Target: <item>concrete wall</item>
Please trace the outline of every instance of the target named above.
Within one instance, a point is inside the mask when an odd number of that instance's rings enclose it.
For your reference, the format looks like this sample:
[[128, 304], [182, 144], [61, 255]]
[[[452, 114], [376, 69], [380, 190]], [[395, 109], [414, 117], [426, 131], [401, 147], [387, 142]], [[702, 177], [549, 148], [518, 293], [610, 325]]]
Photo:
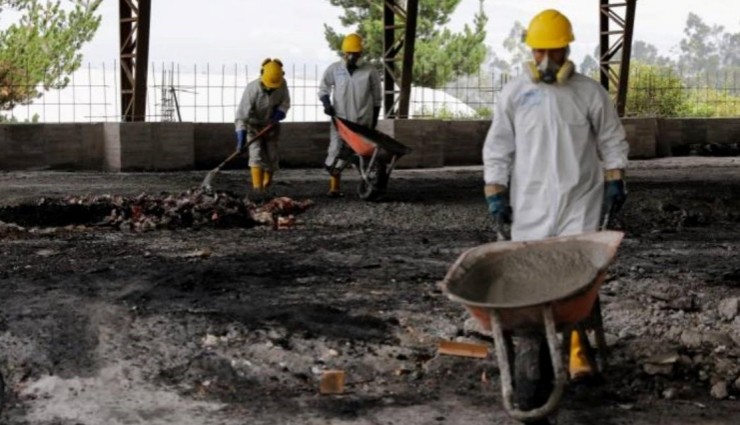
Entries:
[[[120, 171], [151, 170], [208, 169], [216, 166], [233, 151], [235, 144], [233, 124], [191, 123], [106, 123], [74, 124], [0, 124], [0, 170], [66, 169]], [[481, 152], [490, 121], [392, 120], [381, 120], [378, 128], [414, 150], [398, 163], [401, 168], [438, 167], [448, 165], [473, 165], [481, 163]], [[740, 118], [726, 119], [680, 119], [628, 118], [623, 121], [631, 149], [630, 158], [650, 158], [686, 153], [690, 144], [725, 144], [740, 143]], [[288, 167], [310, 166], [316, 167], [323, 163], [329, 138], [329, 123], [325, 122], [283, 123], [279, 147], [282, 165]], [[231, 167], [246, 167], [247, 157], [235, 160]]]
[[32, 170], [37, 169], [102, 169], [104, 149], [100, 142], [103, 138], [103, 124], [19, 124], [15, 125], [0, 125], [0, 169]]

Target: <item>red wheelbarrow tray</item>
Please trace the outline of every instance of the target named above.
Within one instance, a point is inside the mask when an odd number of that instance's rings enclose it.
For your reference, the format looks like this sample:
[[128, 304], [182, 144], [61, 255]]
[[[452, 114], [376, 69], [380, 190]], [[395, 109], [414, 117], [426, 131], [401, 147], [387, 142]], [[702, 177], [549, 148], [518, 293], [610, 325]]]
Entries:
[[[606, 269], [613, 259], [624, 235], [620, 231], [603, 231], [576, 235], [521, 242], [498, 242], [482, 245], [465, 251], [451, 267], [441, 285], [443, 290], [451, 300], [461, 303], [479, 322], [484, 329], [491, 330], [490, 321], [491, 310], [495, 310], [499, 315], [502, 328], [509, 329], [542, 325], [542, 306], [552, 305], [555, 322], [558, 326], [573, 325], [588, 317], [598, 294], [599, 289], [606, 277]], [[504, 256], [514, 256], [522, 254], [529, 250], [546, 250], [558, 247], [553, 244], [571, 244], [587, 251], [591, 266], [582, 273], [574, 273], [571, 279], [563, 281], [564, 272], [553, 266], [551, 273], [543, 273], [520, 283], [526, 287], [515, 290], [516, 296], [501, 297], [506, 288], [496, 288], [499, 283], [506, 281], [497, 268]], [[548, 264], [539, 264], [535, 269], [548, 271]], [[507, 282], [511, 285], [519, 282]]]
[[361, 156], [366, 157], [372, 156], [376, 146], [391, 156], [402, 156], [411, 152], [410, 148], [402, 144], [386, 134], [381, 132], [347, 120], [339, 117], [333, 117], [339, 136], [352, 148], [355, 153]]

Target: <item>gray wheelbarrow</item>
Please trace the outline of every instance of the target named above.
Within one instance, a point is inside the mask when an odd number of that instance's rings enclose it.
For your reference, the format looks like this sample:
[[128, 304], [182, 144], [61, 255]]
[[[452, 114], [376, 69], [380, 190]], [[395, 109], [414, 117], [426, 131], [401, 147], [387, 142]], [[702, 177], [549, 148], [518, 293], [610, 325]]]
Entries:
[[[605, 345], [598, 306], [598, 291], [606, 277], [606, 269], [612, 261], [624, 235], [614, 230], [590, 233], [525, 242], [499, 242], [482, 245], [464, 252], [451, 267], [441, 285], [443, 290], [451, 300], [461, 303], [477, 320], [484, 329], [492, 332], [500, 372], [504, 408], [512, 418], [527, 423], [541, 421], [555, 412], [568, 380], [564, 364], [565, 355], [558, 332], [568, 335], [575, 329], [585, 336], [580, 324], [597, 321], [601, 331], [596, 343]], [[511, 336], [523, 332], [544, 334], [546, 345], [544, 354], [548, 354], [552, 376], [548, 382], [537, 383], [539, 387], [547, 387], [549, 391], [540, 405], [523, 407], [514, 402], [514, 394], [518, 384], [512, 376], [512, 362], [519, 369], [519, 365], [527, 366], [524, 362], [537, 362], [543, 355], [532, 357], [515, 352]]]

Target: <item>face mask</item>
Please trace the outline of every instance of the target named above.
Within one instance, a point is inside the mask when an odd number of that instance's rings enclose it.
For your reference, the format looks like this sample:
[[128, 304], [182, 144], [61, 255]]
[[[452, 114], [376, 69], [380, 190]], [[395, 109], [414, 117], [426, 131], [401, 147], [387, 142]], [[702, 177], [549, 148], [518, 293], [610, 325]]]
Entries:
[[537, 67], [540, 72], [541, 78], [540, 76], [541, 81], [547, 84], [552, 84], [557, 81], [557, 74], [561, 66], [550, 60], [548, 55], [545, 55], [543, 59], [537, 66]]
[[357, 67], [357, 65], [360, 59], [360, 55], [357, 53], [349, 53], [347, 56], [347, 65], [350, 67]]

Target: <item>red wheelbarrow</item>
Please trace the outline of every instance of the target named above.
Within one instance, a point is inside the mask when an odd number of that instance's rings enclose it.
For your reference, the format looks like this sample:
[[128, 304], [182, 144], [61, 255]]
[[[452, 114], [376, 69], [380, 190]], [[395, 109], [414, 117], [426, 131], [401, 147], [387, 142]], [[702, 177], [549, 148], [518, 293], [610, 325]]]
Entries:
[[[624, 233], [615, 231], [602, 231], [591, 233], [525, 242], [499, 242], [482, 245], [464, 252], [451, 267], [441, 286], [451, 300], [461, 303], [485, 329], [492, 332], [500, 372], [504, 407], [511, 417], [522, 422], [534, 422], [542, 420], [554, 412], [563, 394], [567, 381], [564, 358], [568, 351], [571, 331], [577, 330], [586, 348], [590, 363], [597, 365], [585, 334], [586, 329], [595, 330], [597, 344], [601, 354], [605, 355], [605, 341], [597, 292], [605, 279], [607, 266], [612, 262]], [[512, 360], [517, 372], [529, 366], [525, 362], [542, 362], [542, 355], [519, 357], [511, 337], [518, 332], [538, 332], [544, 335], [552, 376], [548, 382], [536, 383], [540, 387], [546, 386], [550, 392], [544, 396], [541, 404], [524, 408], [514, 402], [514, 394], [519, 384], [512, 376]], [[563, 347], [557, 332], [562, 332], [568, 344]]]
[[339, 136], [355, 153], [357, 160], [353, 165], [358, 169], [361, 179], [358, 189], [358, 196], [364, 200], [377, 200], [386, 190], [390, 175], [398, 160], [403, 156], [411, 152], [410, 148], [402, 144], [386, 134], [336, 116], [332, 118]]

